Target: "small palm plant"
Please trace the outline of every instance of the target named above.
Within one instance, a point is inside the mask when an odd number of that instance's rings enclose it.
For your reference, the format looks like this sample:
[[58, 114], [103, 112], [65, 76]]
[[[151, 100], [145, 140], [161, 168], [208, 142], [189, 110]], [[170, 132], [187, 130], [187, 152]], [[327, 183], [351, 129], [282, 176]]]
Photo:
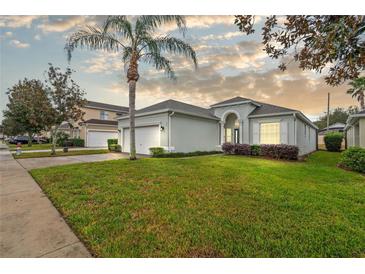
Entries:
[[169, 53], [181, 55], [191, 60], [197, 69], [197, 60], [195, 51], [189, 44], [180, 39], [167, 35], [157, 36], [156, 32], [163, 24], [170, 23], [175, 23], [180, 31], [184, 34], [186, 30], [186, 22], [184, 16], [165, 16], [157, 15], [155, 16], [139, 16], [132, 22], [125, 16], [109, 16], [102, 26], [88, 26], [72, 34], [69, 38], [65, 47], [68, 53], [68, 59], [71, 60], [71, 54], [74, 49], [78, 47], [93, 50], [104, 50], [110, 52], [121, 52], [123, 61], [128, 68], [126, 77], [129, 87], [129, 109], [130, 131], [130, 160], [136, 160], [135, 135], [135, 107], [136, 85], [139, 77], [138, 64], [142, 62], [153, 65], [158, 70], [164, 70], [169, 78], [175, 78], [174, 71], [170, 60], [163, 55], [163, 53]]
[[347, 90], [347, 93], [352, 95], [353, 98], [357, 98], [358, 102], [359, 101], [361, 109], [364, 110], [365, 108], [365, 77], [359, 77], [348, 83], [352, 86], [351, 88]]

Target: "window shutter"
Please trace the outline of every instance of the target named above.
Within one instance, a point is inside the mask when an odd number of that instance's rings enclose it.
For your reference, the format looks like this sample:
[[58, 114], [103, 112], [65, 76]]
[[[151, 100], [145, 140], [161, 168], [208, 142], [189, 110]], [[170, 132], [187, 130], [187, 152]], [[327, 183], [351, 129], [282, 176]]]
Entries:
[[280, 138], [281, 144], [288, 144], [288, 122], [286, 121], [281, 121], [280, 126]]
[[253, 144], [259, 144], [259, 123], [257, 122], [253, 122]]

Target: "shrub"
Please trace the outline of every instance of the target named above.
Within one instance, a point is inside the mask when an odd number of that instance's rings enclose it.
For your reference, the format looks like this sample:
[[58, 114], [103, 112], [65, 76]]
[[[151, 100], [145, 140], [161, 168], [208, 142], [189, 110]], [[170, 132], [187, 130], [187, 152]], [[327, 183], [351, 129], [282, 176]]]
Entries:
[[261, 151], [260, 146], [261, 145], [251, 145], [251, 155], [255, 156], [259, 156], [260, 154], [260, 149]]
[[358, 147], [352, 147], [341, 153], [340, 166], [341, 166], [345, 167], [354, 171], [365, 173], [365, 149]]
[[108, 149], [111, 150], [110, 146], [113, 144], [118, 144], [118, 139], [107, 139], [107, 141]]
[[109, 149], [109, 151], [121, 152], [121, 146], [118, 144], [110, 144]]
[[156, 156], [154, 155], [164, 154], [165, 152], [164, 148], [162, 147], [151, 147], [149, 148], [151, 155]]
[[72, 146], [79, 147], [84, 147], [84, 140], [79, 138], [72, 138], [74, 139], [69, 139], [69, 140], [72, 145]]
[[341, 146], [343, 138], [343, 134], [338, 132], [330, 132], [332, 133], [328, 133], [324, 136], [324, 140], [326, 148], [329, 151], [337, 152], [341, 150]]
[[228, 154], [233, 154], [234, 152], [234, 144], [230, 143], [225, 143], [222, 145], [222, 149], [223, 153]]
[[247, 144], [234, 144], [234, 154], [239, 155], [251, 155], [251, 146]]
[[152, 155], [152, 157], [157, 158], [179, 158], [186, 157], [199, 156], [215, 154], [219, 154], [223, 152], [219, 151], [196, 151], [194, 152], [187, 152], [189, 153], [177, 152], [165, 153]]
[[260, 148], [260, 155], [276, 159], [295, 160], [299, 157], [298, 156], [299, 150], [297, 146], [289, 145], [279, 144], [277, 145], [261, 145]]

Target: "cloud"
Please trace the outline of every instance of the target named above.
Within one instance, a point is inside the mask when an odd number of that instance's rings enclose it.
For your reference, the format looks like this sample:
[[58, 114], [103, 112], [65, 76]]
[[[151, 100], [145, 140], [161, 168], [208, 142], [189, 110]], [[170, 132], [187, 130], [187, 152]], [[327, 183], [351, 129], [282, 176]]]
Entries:
[[24, 43], [14, 39], [15, 40], [12, 40], [8, 43], [11, 45], [17, 48], [26, 48], [30, 47], [30, 44], [28, 43]]
[[231, 39], [235, 37], [241, 37], [245, 35], [241, 32], [237, 31], [235, 32], [229, 32], [224, 34], [218, 35], [216, 35], [212, 34], [201, 37], [200, 36], [200, 40], [206, 41], [209, 40], [227, 40]]
[[81, 66], [82, 71], [86, 72], [87, 73], [100, 73], [111, 74], [115, 72], [116, 71], [122, 71], [123, 69], [123, 64], [121, 60], [120, 55], [117, 53], [111, 53], [105, 52], [99, 51], [101, 52], [96, 53], [95, 56], [85, 61], [85, 64]]
[[33, 21], [43, 17], [44, 16], [36, 16], [30, 15], [32, 16], [0, 16], [0, 27], [15, 28], [23, 27], [30, 28], [32, 25]]
[[47, 21], [37, 26], [37, 28], [41, 29], [44, 33], [51, 32], [64, 32], [73, 29], [73, 28], [82, 26], [86, 24], [90, 24], [93, 25], [97, 22], [94, 21], [95, 17], [93, 16], [69, 16], [62, 18], [58, 18], [54, 19], [54, 17], [50, 16]]
[[41, 36], [38, 34], [36, 34], [33, 38], [35, 40], [39, 40], [37, 41], [41, 40]]

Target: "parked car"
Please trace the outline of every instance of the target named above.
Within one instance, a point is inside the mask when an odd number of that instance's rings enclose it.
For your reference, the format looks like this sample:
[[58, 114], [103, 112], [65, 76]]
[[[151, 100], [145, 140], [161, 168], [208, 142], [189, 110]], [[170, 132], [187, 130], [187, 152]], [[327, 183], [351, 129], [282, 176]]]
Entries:
[[[28, 143], [29, 137], [27, 136], [17, 136], [13, 138], [10, 138], [9, 143], [12, 144], [18, 144], [16, 143], [26, 144]], [[32, 142], [36, 142], [37, 141], [33, 138]]]

